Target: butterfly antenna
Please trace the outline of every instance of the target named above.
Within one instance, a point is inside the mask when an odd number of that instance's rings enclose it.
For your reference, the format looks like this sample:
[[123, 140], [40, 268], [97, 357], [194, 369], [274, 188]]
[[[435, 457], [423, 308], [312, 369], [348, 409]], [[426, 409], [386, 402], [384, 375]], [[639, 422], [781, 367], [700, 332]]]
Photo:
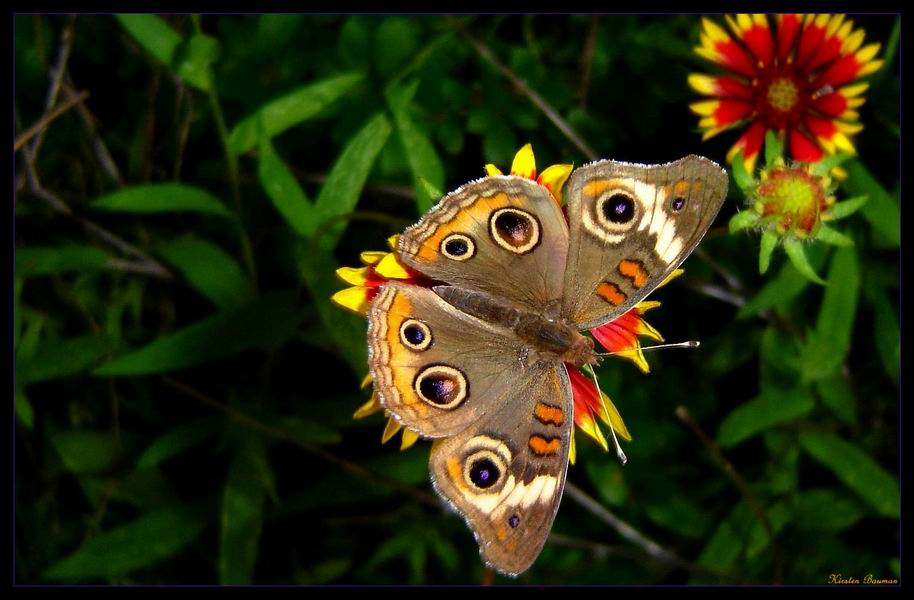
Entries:
[[[699, 347], [701, 342], [692, 340], [684, 342], [640, 347], [642, 351], [650, 351], [662, 349], [680, 348], [691, 349]], [[608, 356], [624, 354], [632, 351], [630, 350], [623, 350], [625, 351], [601, 353], [594, 353], [598, 356]]]
[[595, 384], [601, 407], [606, 419], [610, 424], [609, 428], [612, 436], [618, 459], [623, 466], [627, 463], [627, 459], [616, 436], [608, 410], [603, 400], [603, 395], [600, 389], [598, 379], [592, 366], [586, 365], [588, 368]]

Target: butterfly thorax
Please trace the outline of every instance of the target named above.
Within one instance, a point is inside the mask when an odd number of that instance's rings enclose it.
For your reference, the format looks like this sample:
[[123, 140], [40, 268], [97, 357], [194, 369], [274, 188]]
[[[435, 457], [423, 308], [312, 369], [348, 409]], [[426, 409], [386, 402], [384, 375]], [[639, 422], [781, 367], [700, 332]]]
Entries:
[[556, 315], [552, 305], [545, 307], [542, 313], [535, 312], [507, 304], [489, 294], [456, 286], [438, 286], [433, 289], [441, 298], [462, 311], [485, 321], [511, 330], [542, 358], [569, 363], [577, 367], [587, 364], [596, 365], [599, 359], [594, 352], [593, 341], [581, 334], [571, 322]]

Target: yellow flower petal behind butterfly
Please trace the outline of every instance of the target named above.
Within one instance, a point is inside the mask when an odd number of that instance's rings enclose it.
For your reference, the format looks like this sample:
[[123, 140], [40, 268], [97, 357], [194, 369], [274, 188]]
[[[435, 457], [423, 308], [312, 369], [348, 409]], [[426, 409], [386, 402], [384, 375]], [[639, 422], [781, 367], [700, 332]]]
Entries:
[[528, 143], [521, 148], [515, 155], [511, 168], [511, 174], [530, 179], [536, 179], [536, 168], [532, 145]]

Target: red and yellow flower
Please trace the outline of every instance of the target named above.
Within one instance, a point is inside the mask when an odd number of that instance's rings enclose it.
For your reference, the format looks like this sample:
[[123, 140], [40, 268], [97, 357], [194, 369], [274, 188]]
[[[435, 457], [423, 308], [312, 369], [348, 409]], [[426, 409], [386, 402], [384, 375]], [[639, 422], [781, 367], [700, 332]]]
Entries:
[[[432, 282], [428, 278], [404, 265], [398, 260], [395, 251], [398, 236], [393, 236], [387, 240], [392, 252], [363, 252], [360, 257], [363, 267], [355, 268], [344, 267], [337, 270], [338, 276], [351, 286], [334, 294], [332, 300], [336, 305], [366, 316], [369, 304], [381, 285], [390, 279], [428, 287]], [[608, 443], [599, 426], [598, 421], [613, 429], [617, 435], [628, 441], [632, 439], [616, 407], [606, 394], [598, 391], [593, 381], [571, 364], [567, 365], [573, 394], [575, 426], [608, 450]], [[591, 330], [594, 339], [611, 354], [632, 360], [644, 373], [649, 372], [649, 365], [645, 359], [638, 337], [644, 336], [657, 341], [664, 340], [641, 316], [661, 303], [645, 301], [611, 322]], [[535, 180], [549, 191], [558, 204], [562, 204], [562, 189], [572, 170], [572, 165], [564, 164], [550, 166], [538, 175], [532, 148], [528, 143], [515, 155], [510, 174]], [[354, 418], [362, 418], [383, 410], [375, 391], [370, 399], [355, 412]], [[389, 441], [402, 427], [389, 415], [382, 437], [382, 443]], [[415, 432], [404, 428], [400, 449], [405, 449], [413, 445], [419, 437]], [[503, 174], [495, 165], [487, 164], [485, 170], [487, 175], [492, 176]], [[569, 461], [574, 462], [576, 453], [573, 436]], [[368, 374], [361, 384], [363, 389], [372, 382]], [[682, 270], [675, 270], [663, 284], [680, 274]]]
[[774, 131], [788, 145], [791, 158], [805, 162], [817, 162], [826, 154], [841, 152], [855, 153], [849, 136], [862, 130], [857, 109], [865, 102], [863, 95], [869, 85], [858, 80], [880, 69], [884, 61], [876, 58], [880, 48], [878, 43], [864, 45], [865, 32], [844, 15], [781, 14], [773, 16], [774, 27], [766, 14], [726, 16], [731, 34], [717, 23], [705, 17], [696, 53], [722, 68], [726, 72], [720, 75], [692, 74], [688, 80], [692, 88], [711, 99], [695, 102], [689, 106], [701, 118], [699, 122], [705, 140], [729, 129], [748, 127], [727, 154], [728, 163], [741, 151], [748, 171], [752, 172], [767, 131]]

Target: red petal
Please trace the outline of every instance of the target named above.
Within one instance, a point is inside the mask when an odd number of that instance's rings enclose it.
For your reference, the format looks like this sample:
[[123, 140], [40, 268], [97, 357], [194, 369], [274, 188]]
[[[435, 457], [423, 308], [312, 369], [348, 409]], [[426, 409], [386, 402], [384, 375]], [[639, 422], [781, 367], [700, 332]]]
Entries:
[[575, 422], [577, 423], [581, 416], [601, 409], [601, 405], [593, 382], [587, 378], [574, 366], [566, 364], [566, 368], [570, 380], [575, 407]]
[[812, 107], [816, 110], [820, 112], [833, 117], [837, 117], [844, 113], [848, 106], [847, 99], [840, 93], [834, 92], [820, 97], [813, 101]]
[[782, 63], [785, 62], [792, 49], [800, 28], [801, 20], [800, 15], [792, 14], [785, 14], [780, 17], [777, 34], [778, 40], [778, 55]]
[[823, 152], [816, 142], [805, 135], [796, 129], [792, 129], [789, 135], [791, 155], [798, 161], [809, 162], [816, 162], [822, 158]]
[[756, 77], [756, 70], [753, 61], [749, 54], [733, 40], [729, 40], [724, 42], [717, 42], [715, 48], [722, 56], [724, 66], [740, 74], [750, 78]]
[[833, 34], [823, 42], [810, 62], [805, 68], [811, 72], [839, 57], [843, 43], [843, 41], [837, 34]]
[[823, 138], [827, 140], [831, 139], [837, 131], [837, 127], [832, 120], [809, 116], [808, 116], [804, 120], [804, 124], [816, 137]]
[[736, 78], [723, 76], [716, 79], [714, 84], [716, 93], [719, 97], [726, 98], [751, 98], [753, 93], [752, 89], [748, 86], [744, 84]]
[[813, 89], [818, 89], [825, 85], [831, 85], [834, 89], [855, 79], [863, 66], [854, 55], [848, 55], [840, 58], [830, 65], [813, 83]]
[[825, 36], [825, 28], [815, 24], [814, 18], [802, 31], [797, 52], [796, 64], [799, 66], [804, 66], [806, 62], [812, 58]]
[[757, 154], [761, 149], [764, 139], [766, 128], [762, 122], [756, 121], [746, 132], [739, 141], [744, 143], [743, 150], [743, 154], [744, 158], [748, 158]]
[[748, 116], [752, 110], [752, 106], [746, 102], [735, 100], [722, 100], [716, 110], [714, 111], [713, 116], [718, 126], [730, 124], [738, 121]]
[[637, 333], [638, 315], [631, 310], [620, 317], [611, 322], [591, 330], [591, 333], [598, 343], [602, 346], [609, 352], [618, 352], [631, 349], [637, 346]]
[[770, 30], [768, 26], [754, 25], [744, 32], [742, 38], [752, 52], [763, 64], [766, 67], [770, 66], [772, 61], [774, 48]]

